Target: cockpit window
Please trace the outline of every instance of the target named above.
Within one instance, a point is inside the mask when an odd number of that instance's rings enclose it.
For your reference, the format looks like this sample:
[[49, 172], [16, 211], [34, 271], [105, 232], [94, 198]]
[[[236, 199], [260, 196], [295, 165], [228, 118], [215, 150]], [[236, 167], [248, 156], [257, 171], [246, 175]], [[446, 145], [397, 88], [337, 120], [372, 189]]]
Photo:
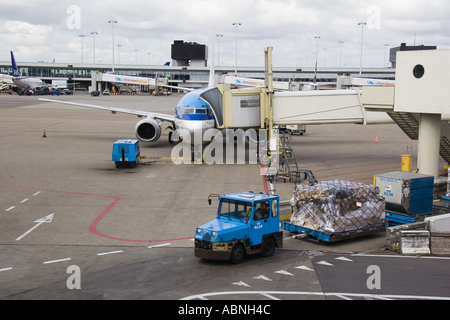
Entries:
[[202, 106], [206, 108], [205, 109], [195, 108], [190, 107], [189, 105], [185, 105], [184, 107], [179, 108], [179, 111], [178, 111], [180, 115], [187, 114], [197, 114], [206, 115], [206, 114], [210, 116], [213, 114], [211, 108], [206, 107], [208, 106]]

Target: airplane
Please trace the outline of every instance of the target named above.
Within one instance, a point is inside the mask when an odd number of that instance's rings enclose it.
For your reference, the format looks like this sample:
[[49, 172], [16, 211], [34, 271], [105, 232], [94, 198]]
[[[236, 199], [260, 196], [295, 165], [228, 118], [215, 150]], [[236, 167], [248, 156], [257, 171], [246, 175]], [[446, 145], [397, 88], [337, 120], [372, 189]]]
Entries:
[[[220, 92], [215, 83], [215, 72], [214, 59], [211, 59], [210, 78], [208, 87], [201, 89], [194, 90], [190, 88], [175, 87], [167, 85], [163, 86], [173, 88], [184, 90], [188, 92], [177, 104], [174, 115], [162, 114], [144, 111], [102, 106], [47, 99], [38, 99], [44, 101], [110, 111], [114, 114], [119, 113], [123, 113], [132, 114], [144, 119], [138, 122], [135, 128], [135, 135], [140, 141], [147, 142], [154, 142], [160, 139], [161, 135], [161, 124], [157, 121], [167, 122], [171, 123], [169, 137], [169, 143], [174, 143], [174, 140], [182, 140], [187, 137], [182, 135], [189, 134], [191, 143], [193, 149], [194, 139], [195, 136], [203, 137], [204, 133], [209, 129], [219, 127], [218, 116], [214, 109], [215, 102]], [[211, 55], [214, 58], [214, 35], [213, 38], [213, 49]], [[178, 139], [172, 136], [175, 131], [178, 135]], [[200, 151], [192, 149], [192, 157], [194, 159], [194, 152]]]
[[[37, 88], [49, 87], [56, 89], [62, 86], [54, 86], [46, 84], [40, 79], [35, 77], [22, 76], [18, 69], [14, 55], [11, 50], [11, 58], [13, 73], [12, 77], [7, 75], [2, 75], [2, 78], [11, 80], [16, 87], [13, 91], [17, 92], [29, 90], [33, 90]], [[72, 85], [74, 84], [69, 84]]]
[[21, 90], [31, 90], [35, 88], [43, 87], [44, 86], [44, 82], [40, 79], [35, 77], [26, 77], [22, 76], [17, 67], [17, 66], [13, 52], [11, 50], [11, 60], [12, 64], [13, 72], [12, 80], [15, 86]]
[[[169, 135], [169, 143], [173, 143], [172, 134], [176, 129], [180, 139], [183, 139], [182, 133], [188, 131], [192, 138], [196, 135], [201, 135], [202, 137], [206, 130], [216, 127], [216, 122], [214, 112], [210, 104], [202, 95], [212, 88], [206, 88], [188, 92], [177, 104], [174, 115], [170, 115], [137, 110], [86, 104], [58, 100], [44, 99], [40, 98], [39, 100], [48, 102], [64, 104], [109, 111], [114, 114], [121, 113], [132, 114], [144, 119], [138, 122], [135, 128], [135, 135], [140, 141], [147, 142], [154, 142], [159, 140], [162, 132], [160, 123], [157, 120], [164, 122], [168, 122], [173, 125], [168, 128], [173, 130]], [[192, 143], [195, 139], [191, 139]]]

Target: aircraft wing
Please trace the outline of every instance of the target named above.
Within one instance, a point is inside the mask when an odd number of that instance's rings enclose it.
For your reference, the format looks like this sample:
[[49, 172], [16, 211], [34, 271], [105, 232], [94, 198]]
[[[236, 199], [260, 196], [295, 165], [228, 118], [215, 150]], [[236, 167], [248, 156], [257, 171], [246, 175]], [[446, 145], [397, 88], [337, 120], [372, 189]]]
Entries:
[[109, 111], [113, 113], [123, 113], [136, 115], [142, 117], [152, 118], [157, 119], [161, 121], [165, 121], [174, 124], [175, 120], [174, 115], [169, 115], [157, 113], [128, 109], [100, 106], [88, 104], [77, 103], [65, 101], [45, 99], [40, 98], [39, 100], [44, 101], [64, 104], [83, 107], [96, 109]]

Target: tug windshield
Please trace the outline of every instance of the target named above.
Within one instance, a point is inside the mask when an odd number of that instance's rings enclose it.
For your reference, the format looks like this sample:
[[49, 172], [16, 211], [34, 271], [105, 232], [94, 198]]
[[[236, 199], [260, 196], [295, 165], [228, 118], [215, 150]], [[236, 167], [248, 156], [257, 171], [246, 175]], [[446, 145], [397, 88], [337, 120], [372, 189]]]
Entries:
[[221, 199], [219, 206], [219, 212], [218, 210], [219, 218], [223, 216], [229, 218], [239, 219], [248, 221], [250, 217], [252, 209], [252, 203], [250, 202], [236, 200], [230, 199]]

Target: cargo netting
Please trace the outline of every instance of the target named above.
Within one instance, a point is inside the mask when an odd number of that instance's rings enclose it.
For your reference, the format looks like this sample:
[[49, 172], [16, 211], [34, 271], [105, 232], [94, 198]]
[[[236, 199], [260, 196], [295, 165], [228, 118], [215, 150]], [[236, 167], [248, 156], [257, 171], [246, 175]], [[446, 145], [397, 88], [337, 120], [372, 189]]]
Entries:
[[339, 180], [322, 181], [315, 186], [304, 185], [300, 185], [296, 187], [291, 203], [293, 210], [293, 214], [291, 220], [291, 224], [314, 230], [330, 233], [334, 233], [362, 229], [383, 224], [385, 219], [385, 199], [379, 195], [380, 191], [377, 186]]

